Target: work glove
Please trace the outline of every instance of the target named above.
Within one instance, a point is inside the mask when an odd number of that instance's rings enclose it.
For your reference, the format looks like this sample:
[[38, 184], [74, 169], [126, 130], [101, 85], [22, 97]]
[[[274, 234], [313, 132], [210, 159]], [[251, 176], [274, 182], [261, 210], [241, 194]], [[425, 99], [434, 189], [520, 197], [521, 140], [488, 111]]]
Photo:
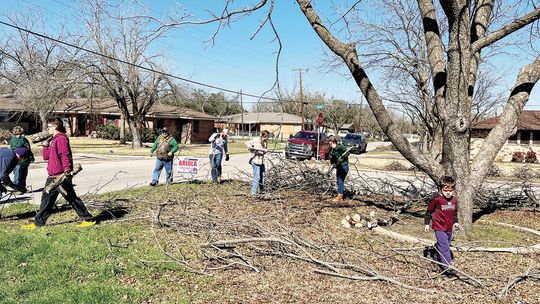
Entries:
[[229, 161], [229, 154], [226, 154], [225, 161]]
[[52, 141], [52, 137], [49, 137], [49, 138], [45, 140], [40, 143], [42, 145], [40, 146], [47, 147], [49, 146], [51, 141]]

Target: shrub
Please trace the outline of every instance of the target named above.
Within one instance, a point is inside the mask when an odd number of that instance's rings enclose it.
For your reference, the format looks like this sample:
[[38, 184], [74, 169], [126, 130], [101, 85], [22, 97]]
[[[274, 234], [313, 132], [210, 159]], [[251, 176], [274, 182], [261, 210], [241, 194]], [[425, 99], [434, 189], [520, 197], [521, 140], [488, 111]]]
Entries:
[[523, 162], [525, 159], [525, 154], [524, 152], [516, 151], [517, 152], [513, 152], [512, 157], [512, 162]]
[[404, 165], [397, 161], [391, 161], [385, 165], [385, 169], [389, 171], [406, 171], [407, 169]]
[[98, 138], [117, 140], [120, 138], [120, 129], [113, 125], [98, 125], [96, 128], [98, 134]]
[[[120, 140], [120, 128], [113, 125], [100, 125], [96, 127], [99, 139], [100, 138], [115, 140]], [[143, 142], [152, 142], [155, 140], [157, 132], [153, 129], [149, 128], [144, 128], [141, 133], [141, 137]], [[133, 138], [130, 130], [126, 129], [126, 140], [130, 142]]]
[[488, 172], [488, 176], [495, 177], [501, 177], [502, 175], [502, 169], [496, 166], [497, 165], [492, 165], [489, 170]]
[[537, 161], [537, 156], [535, 152], [531, 150], [526, 153], [524, 161], [528, 163], [536, 163]]

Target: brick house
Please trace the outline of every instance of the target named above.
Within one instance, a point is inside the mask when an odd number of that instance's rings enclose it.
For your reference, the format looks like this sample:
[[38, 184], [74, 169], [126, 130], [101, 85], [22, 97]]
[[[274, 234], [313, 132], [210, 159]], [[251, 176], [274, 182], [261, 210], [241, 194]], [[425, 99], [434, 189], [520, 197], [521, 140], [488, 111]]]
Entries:
[[[183, 143], [206, 143], [208, 139], [214, 130], [214, 124], [216, 117], [186, 108], [167, 105], [157, 102], [150, 109], [145, 117], [145, 127], [157, 129], [166, 126], [170, 128], [173, 135]], [[64, 119], [69, 136], [89, 136], [96, 130], [96, 126], [110, 124], [118, 126], [122, 123], [121, 116], [114, 100], [110, 99], [66, 99], [56, 106], [51, 115], [58, 116]], [[22, 107], [20, 102], [13, 98], [0, 97], [0, 128], [10, 129], [17, 124], [22, 126], [30, 134], [41, 131], [40, 123], [31, 115], [31, 111]]]
[[[517, 132], [508, 139], [507, 143], [511, 144], [532, 145], [536, 145], [540, 144], [540, 111], [524, 110], [518, 118], [517, 127]], [[471, 127], [471, 138], [486, 138], [488, 134], [498, 121], [500, 117], [493, 117], [473, 124]]]
[[252, 137], [259, 136], [260, 132], [264, 130], [271, 132], [273, 136], [282, 140], [288, 138], [301, 130], [301, 117], [296, 115], [285, 113], [263, 112], [248, 112], [250, 113], [236, 114], [222, 117], [218, 119], [216, 125], [220, 127], [227, 127], [236, 136], [243, 136]]

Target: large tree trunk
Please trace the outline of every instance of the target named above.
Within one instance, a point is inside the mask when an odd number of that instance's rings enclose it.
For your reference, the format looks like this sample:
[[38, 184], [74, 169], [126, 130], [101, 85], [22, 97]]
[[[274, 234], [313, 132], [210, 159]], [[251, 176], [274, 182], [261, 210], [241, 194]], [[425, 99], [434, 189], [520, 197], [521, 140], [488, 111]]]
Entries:
[[129, 120], [129, 124], [130, 130], [132, 134], [132, 147], [135, 148], [139, 148], [143, 147], [141, 133], [144, 126], [143, 118], [139, 117], [133, 117], [133, 118]]
[[126, 144], [126, 138], [125, 134], [126, 124], [125, 114], [123, 113], [121, 113], [119, 128], [120, 127], [120, 136], [119, 140], [120, 144]]

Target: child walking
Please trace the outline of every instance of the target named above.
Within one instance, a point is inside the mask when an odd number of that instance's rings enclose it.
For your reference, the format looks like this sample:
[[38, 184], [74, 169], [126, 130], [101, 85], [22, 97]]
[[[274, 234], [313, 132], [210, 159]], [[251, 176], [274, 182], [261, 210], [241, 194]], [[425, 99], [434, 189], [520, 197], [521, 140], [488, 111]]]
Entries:
[[425, 226], [423, 231], [428, 232], [430, 221], [432, 221], [432, 228], [435, 232], [436, 242], [437, 240], [436, 247], [437, 252], [434, 257], [434, 260], [444, 264], [443, 269], [449, 274], [448, 268], [452, 263], [452, 259], [450, 250], [453, 228], [459, 230], [458, 218], [457, 216], [458, 206], [456, 197], [453, 194], [455, 187], [455, 182], [453, 178], [449, 176], [444, 176], [440, 179], [438, 187], [440, 192], [430, 201], [425, 214], [424, 222]]

